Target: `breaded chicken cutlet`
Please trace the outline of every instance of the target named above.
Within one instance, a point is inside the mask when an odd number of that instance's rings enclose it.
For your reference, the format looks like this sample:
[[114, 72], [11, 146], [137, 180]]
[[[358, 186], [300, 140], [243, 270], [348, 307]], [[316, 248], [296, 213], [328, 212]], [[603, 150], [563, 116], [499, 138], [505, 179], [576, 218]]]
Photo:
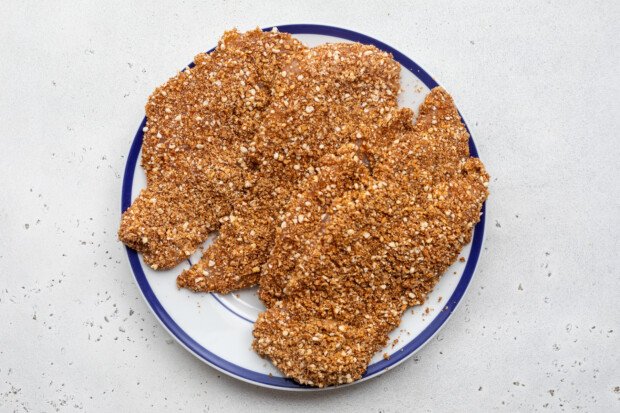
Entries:
[[469, 242], [475, 224], [479, 221], [481, 208], [487, 196], [488, 177], [480, 160], [469, 156], [468, 134], [450, 97], [443, 89], [435, 88], [422, 104], [416, 124], [412, 126], [402, 121], [411, 115], [404, 111], [382, 133], [392, 144], [382, 148], [371, 148], [373, 163], [367, 171], [356, 152], [343, 150], [339, 157], [328, 156], [321, 163], [318, 173], [301, 184], [300, 191], [289, 204], [260, 284], [260, 297], [268, 307], [255, 324], [253, 346], [260, 355], [269, 357], [280, 370], [300, 383], [321, 387], [351, 382], [360, 378], [374, 354], [386, 344], [389, 332], [399, 325], [403, 312], [410, 306], [421, 304], [443, 273], [457, 258], [463, 246]]
[[197, 264], [179, 276], [177, 285], [197, 291], [227, 292], [256, 284], [273, 243], [280, 216], [298, 182], [311, 173], [319, 159], [347, 143], [359, 143], [360, 137], [396, 108], [399, 89], [399, 66], [388, 54], [373, 47], [359, 44], [328, 44], [309, 49], [287, 34], [255, 31], [246, 33], [226, 32], [213, 53], [196, 56], [194, 68], [182, 72], [154, 92], [147, 105], [147, 129], [143, 146], [142, 164], [147, 174], [147, 187], [123, 216], [119, 236], [124, 243], [142, 253], [147, 264], [156, 269], [171, 268], [192, 254], [211, 232], [219, 230], [219, 236]]
[[421, 106], [414, 124], [412, 110], [398, 108], [397, 97], [400, 87], [400, 67], [390, 55], [371, 46], [354, 43], [325, 45], [309, 48], [287, 34], [256, 30], [245, 33], [226, 32], [212, 53], [197, 55], [194, 64], [154, 91], [146, 105], [147, 119], [142, 148], [142, 165], [147, 175], [147, 186], [122, 217], [119, 239], [142, 254], [146, 263], [155, 269], [170, 269], [189, 257], [215, 230], [220, 233], [198, 263], [178, 276], [177, 286], [195, 291], [228, 292], [259, 284], [259, 294], [267, 309], [255, 322], [253, 347], [259, 355], [269, 358], [286, 375], [303, 384], [321, 387], [353, 382], [361, 377], [374, 354], [386, 344], [389, 332], [397, 326], [407, 307], [422, 304], [448, 266], [452, 264], [471, 236], [487, 194], [488, 177], [480, 160], [469, 157], [468, 134], [450, 96], [441, 88], [433, 89]]

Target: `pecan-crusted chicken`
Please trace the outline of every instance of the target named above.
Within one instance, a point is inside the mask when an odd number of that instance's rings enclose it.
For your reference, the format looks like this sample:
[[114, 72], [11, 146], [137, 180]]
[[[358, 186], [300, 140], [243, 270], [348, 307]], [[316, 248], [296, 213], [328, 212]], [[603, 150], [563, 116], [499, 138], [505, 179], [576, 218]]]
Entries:
[[147, 105], [147, 129], [143, 146], [143, 165], [147, 174], [148, 186], [123, 216], [119, 236], [122, 241], [143, 254], [146, 263], [155, 268], [171, 268], [189, 256], [214, 231], [219, 231], [219, 236], [197, 264], [178, 277], [178, 285], [197, 291], [213, 291], [226, 292], [256, 284], [273, 243], [276, 223], [298, 182], [313, 171], [318, 159], [345, 144], [359, 141], [364, 131], [374, 128], [396, 108], [399, 89], [399, 66], [388, 54], [373, 47], [357, 44], [328, 44], [309, 49], [287, 34], [262, 32], [257, 30], [243, 34], [227, 31], [214, 53], [196, 56], [194, 68], [181, 73], [154, 92]]
[[177, 277], [177, 285], [191, 290], [228, 292], [260, 283], [260, 297], [268, 308], [255, 323], [253, 348], [298, 382], [321, 387], [351, 382], [361, 377], [374, 354], [387, 343], [388, 333], [396, 327], [407, 307], [421, 304], [470, 238], [487, 194], [488, 177], [480, 160], [469, 157], [468, 134], [450, 97], [442, 88], [433, 89], [421, 106], [415, 124], [412, 110], [398, 108], [400, 67], [389, 54], [361, 44], [330, 44], [309, 48], [287, 34], [256, 30], [245, 33], [226, 32], [212, 53], [197, 55], [194, 64], [154, 91], [147, 104], [142, 159], [148, 185], [122, 217], [119, 239], [142, 254], [146, 263], [155, 269], [170, 269], [188, 257], [216, 230], [219, 234], [200, 261]]
[[478, 222], [482, 205], [487, 196], [488, 177], [481, 162], [469, 156], [468, 135], [450, 96], [441, 88], [432, 91], [422, 105], [415, 125], [405, 122], [410, 112], [401, 113], [390, 126], [383, 130], [383, 138], [391, 140], [391, 145], [369, 150], [372, 161], [368, 173], [353, 166], [350, 156], [341, 156], [338, 163], [328, 157], [317, 174], [302, 184], [301, 191], [289, 205], [261, 281], [260, 296], [268, 307], [255, 324], [253, 345], [259, 354], [269, 357], [285, 374], [302, 383], [321, 387], [350, 382], [360, 378], [374, 354], [386, 344], [389, 332], [399, 324], [402, 313], [409, 307], [423, 302], [442, 274], [457, 258], [462, 247], [470, 241], [473, 226]]

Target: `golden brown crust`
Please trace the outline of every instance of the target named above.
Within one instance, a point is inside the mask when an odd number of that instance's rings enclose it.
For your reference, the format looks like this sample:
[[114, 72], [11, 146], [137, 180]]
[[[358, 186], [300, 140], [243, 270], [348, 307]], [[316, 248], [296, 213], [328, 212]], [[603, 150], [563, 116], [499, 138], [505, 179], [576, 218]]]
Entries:
[[333, 208], [348, 191], [362, 189], [370, 177], [369, 171], [358, 155], [359, 149], [355, 144], [349, 144], [342, 147], [334, 154], [324, 156], [318, 163], [314, 173], [302, 182], [289, 203], [280, 223], [276, 228], [275, 244], [263, 269], [261, 280], [260, 298], [267, 306], [271, 306], [284, 295], [284, 288], [298, 265], [304, 266], [303, 261], [317, 247], [312, 236], [323, 230], [333, 214]]
[[225, 33], [214, 52], [196, 56], [194, 68], [185, 70], [154, 91], [146, 105], [147, 123], [142, 150], [142, 164], [147, 176], [147, 187], [124, 214], [118, 236], [125, 243], [143, 253], [146, 263], [157, 269], [173, 267], [186, 258], [206, 239], [209, 233], [220, 228], [246, 190], [246, 182], [252, 173], [250, 166], [239, 151], [240, 147], [247, 147], [261, 125], [271, 98], [270, 86], [279, 77], [286, 56], [296, 54], [306, 48], [288, 34], [262, 32], [256, 30], [243, 34], [233, 31]]
[[[258, 318], [254, 332], [254, 347], [259, 354], [270, 357], [283, 372], [301, 383], [319, 386], [341, 384], [360, 378], [374, 353], [387, 343], [387, 334], [399, 324], [401, 315], [409, 306], [421, 304], [447, 267], [455, 261], [463, 245], [469, 242], [474, 224], [478, 221], [481, 206], [486, 198], [488, 177], [480, 161], [469, 157], [467, 133], [449, 95], [441, 89], [434, 89], [421, 107], [418, 121], [413, 127], [405, 123], [386, 129], [391, 135], [392, 144], [381, 149], [375, 148], [374, 156], [381, 161], [372, 165], [372, 177], [360, 173], [339, 187], [345, 189], [339, 196], [331, 198], [329, 220], [314, 225], [314, 229], [302, 228], [287, 219], [285, 228], [279, 232], [267, 265], [267, 274], [261, 281], [261, 297], [270, 308]], [[317, 196], [322, 188], [305, 183], [301, 187], [302, 191], [289, 206], [286, 217], [296, 216], [299, 203]], [[301, 256], [290, 256], [296, 250]]]
[[487, 194], [488, 177], [480, 160], [469, 157], [469, 137], [450, 96], [441, 88], [434, 89], [421, 106], [415, 124], [411, 109], [398, 109], [399, 66], [388, 54], [361, 44], [330, 44], [309, 49], [287, 34], [254, 31], [242, 34], [235, 31], [225, 33], [214, 53], [197, 55], [194, 68], [179, 74], [153, 93], [146, 107], [148, 122], [142, 150], [142, 164], [147, 176], [147, 186], [123, 216], [118, 238], [143, 254], [146, 263], [156, 269], [171, 268], [190, 255], [215, 230], [220, 234], [198, 263], [178, 277], [176, 285], [193, 290], [227, 292], [260, 283], [260, 296], [268, 308], [255, 323], [253, 348], [298, 382], [322, 387], [350, 382], [361, 377], [374, 353], [387, 343], [388, 333], [397, 326], [406, 308], [423, 303], [445, 269], [455, 261], [463, 245], [468, 243]]
[[340, 146], [359, 141], [363, 130], [375, 129], [397, 106], [396, 97], [399, 85], [399, 67], [390, 56], [373, 47], [356, 44], [331, 44], [303, 50], [284, 59], [283, 68], [271, 86], [270, 103], [259, 128], [246, 146], [238, 148], [244, 163], [254, 166], [246, 176], [246, 191], [236, 200], [230, 215], [220, 229], [219, 236], [198, 264], [181, 274], [177, 281], [177, 285], [197, 291], [212, 291], [227, 292], [256, 284], [273, 244], [276, 227], [281, 223], [281, 214], [300, 180], [311, 174], [322, 156], [335, 152]]
[[399, 82], [399, 67], [389, 55], [373, 47], [356, 44], [334, 44], [308, 49], [287, 34], [267, 33], [256, 30], [248, 33], [226, 32], [214, 53], [198, 55], [193, 69], [180, 73], [154, 92], [147, 105], [148, 128], [143, 145], [143, 166], [147, 174], [148, 186], [123, 216], [119, 236], [123, 242], [143, 253], [146, 263], [155, 268], [170, 268], [189, 256], [215, 230], [220, 230], [220, 236], [198, 264], [178, 277], [178, 285], [198, 291], [215, 291], [226, 292], [255, 284], [263, 264], [273, 243], [274, 224], [297, 182], [311, 172], [314, 163], [324, 154], [332, 153], [343, 144], [356, 141], [359, 130], [371, 128], [396, 105]]

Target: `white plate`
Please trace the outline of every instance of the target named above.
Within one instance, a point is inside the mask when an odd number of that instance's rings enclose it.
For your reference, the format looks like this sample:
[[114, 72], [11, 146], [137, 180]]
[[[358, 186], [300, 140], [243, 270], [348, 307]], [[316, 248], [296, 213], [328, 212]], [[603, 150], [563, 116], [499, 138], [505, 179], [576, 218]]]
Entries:
[[[144, 264], [141, 257], [135, 251], [127, 248], [129, 260], [136, 280], [148, 304], [156, 316], [175, 339], [198, 358], [226, 374], [257, 385], [286, 390], [317, 390], [310, 387], [300, 385], [285, 377], [267, 360], [260, 358], [251, 348], [253, 322], [264, 307], [257, 297], [255, 288], [226, 295], [215, 294], [198, 294], [176, 287], [176, 276], [184, 269], [190, 267], [190, 262], [186, 262], [169, 271], [154, 271]], [[472, 243], [464, 248], [461, 254], [467, 261], [456, 263], [447, 270], [423, 306], [414, 307], [406, 312], [399, 327], [391, 333], [389, 346], [376, 354], [361, 381], [377, 376], [411, 356], [433, 337], [448, 318], [462, 297], [472, 277], [480, 253], [485, 223], [483, 206], [481, 219], [475, 229]], [[317, 25], [287, 25], [278, 27], [279, 31], [288, 32], [310, 47], [328, 42], [347, 42], [354, 41], [373, 45], [392, 54], [402, 67], [401, 76], [402, 93], [399, 99], [400, 105], [417, 109], [430, 89], [438, 85], [426, 72], [403, 54], [381, 42], [364, 35], [346, 29]], [[129, 153], [122, 188], [122, 211], [126, 210], [133, 200], [146, 185], [145, 175], [140, 165], [139, 159], [142, 142], [142, 130], [146, 122], [145, 118], [138, 130]], [[477, 156], [476, 147], [470, 138], [471, 156]], [[201, 257], [198, 251], [189, 261], [194, 263]], [[384, 352], [390, 355], [388, 360], [383, 358]], [[427, 315], [424, 311], [427, 307], [431, 310]]]

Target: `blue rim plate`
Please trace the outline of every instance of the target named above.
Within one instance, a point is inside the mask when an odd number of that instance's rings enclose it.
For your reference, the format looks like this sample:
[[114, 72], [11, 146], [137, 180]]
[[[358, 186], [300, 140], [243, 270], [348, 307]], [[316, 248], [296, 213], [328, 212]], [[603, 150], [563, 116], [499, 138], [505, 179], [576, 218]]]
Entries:
[[[162, 305], [148, 281], [138, 255], [134, 250], [127, 248], [128, 257], [136, 281], [147, 303], [157, 318], [173, 337], [189, 351], [201, 360], [224, 373], [247, 382], [267, 387], [286, 390], [318, 390], [315, 388], [301, 385], [290, 379], [263, 374], [237, 365], [209, 351], [201, 345], [179, 326]], [[485, 205], [483, 205], [480, 222], [476, 225], [472, 239], [471, 248], [463, 273], [454, 291], [439, 314], [417, 335], [398, 351], [392, 354], [388, 360], [381, 360], [371, 364], [361, 379], [352, 384], [377, 376], [402, 362], [411, 356], [432, 338], [446, 322], [462, 298], [473, 276], [481, 250], [485, 224]], [[351, 30], [330, 26], [309, 24], [277, 25], [278, 30], [295, 35], [305, 35], [309, 34], [328, 36], [375, 46], [384, 51], [391, 53], [396, 60], [430, 89], [439, 86], [437, 82], [415, 62], [397, 50], [378, 40]], [[130, 149], [125, 169], [122, 187], [121, 208], [123, 213], [131, 204], [134, 174], [141, 149], [143, 137], [143, 127], [147, 124], [144, 117], [136, 134]], [[469, 145], [471, 156], [479, 157], [474, 142], [470, 137]], [[470, 131], [463, 119], [464, 126]], [[272, 26], [262, 30], [271, 30]]]

